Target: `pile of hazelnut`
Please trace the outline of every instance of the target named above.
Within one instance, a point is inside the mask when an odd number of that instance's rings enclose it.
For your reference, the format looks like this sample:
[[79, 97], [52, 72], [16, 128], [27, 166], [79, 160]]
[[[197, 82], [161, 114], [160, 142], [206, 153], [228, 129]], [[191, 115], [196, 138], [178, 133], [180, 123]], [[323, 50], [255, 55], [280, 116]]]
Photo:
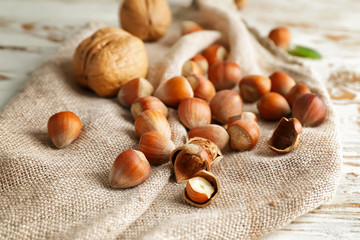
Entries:
[[[135, 131], [140, 140], [138, 150], [129, 149], [123, 152], [116, 158], [110, 171], [110, 185], [114, 188], [126, 188], [133, 187], [145, 181], [149, 176], [151, 169], [150, 164], [157, 165], [170, 162], [174, 172], [176, 182], [187, 182], [183, 195], [185, 200], [196, 207], [204, 207], [212, 203], [218, 195], [220, 188], [218, 178], [210, 171], [212, 166], [223, 157], [221, 151], [229, 145], [233, 151], [248, 151], [254, 148], [258, 141], [260, 132], [256, 114], [249, 112], [243, 112], [243, 102], [252, 103], [256, 101], [259, 116], [266, 120], [279, 122], [273, 134], [267, 143], [270, 149], [278, 153], [287, 153], [294, 149], [298, 142], [298, 137], [302, 130], [302, 126], [318, 126], [323, 120], [326, 113], [325, 105], [320, 97], [311, 93], [310, 89], [304, 84], [295, 82], [292, 77], [282, 72], [275, 72], [270, 76], [252, 75], [242, 76], [241, 68], [234, 62], [226, 61], [228, 53], [225, 47], [218, 44], [214, 44], [184, 63], [182, 67], [182, 76], [176, 76], [164, 82], [155, 91], [150, 82], [144, 78], [138, 77], [127, 82], [120, 88], [117, 97], [122, 106], [129, 109], [134, 119]], [[55, 146], [59, 148], [67, 147], [81, 132], [81, 121], [73, 112], [61, 112], [52, 116], [48, 122], [48, 133]], [[182, 146], [176, 147], [171, 139], [171, 129], [167, 119], [168, 111], [167, 107], [176, 108], [180, 121], [189, 131], [188, 136], [190, 140]], [[182, 35], [203, 30], [197, 23], [186, 21], [182, 26]], [[237, 85], [239, 89], [239, 93], [233, 90]], [[292, 112], [292, 118], [286, 119]]]

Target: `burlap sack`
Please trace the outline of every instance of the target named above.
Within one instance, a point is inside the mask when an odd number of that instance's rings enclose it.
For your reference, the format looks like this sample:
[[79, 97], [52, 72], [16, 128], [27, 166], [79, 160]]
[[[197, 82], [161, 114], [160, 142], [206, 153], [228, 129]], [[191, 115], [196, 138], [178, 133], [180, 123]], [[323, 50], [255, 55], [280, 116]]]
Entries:
[[[340, 149], [333, 108], [324, 87], [307, 68], [276, 48], [267, 39], [261, 39], [255, 31], [248, 29], [238, 14], [213, 1], [199, 1], [201, 13], [186, 10], [176, 13], [172, 29], [161, 42], [147, 44], [151, 66], [148, 78], [156, 85], [172, 76], [179, 75], [183, 62], [221, 37], [231, 50], [230, 60], [235, 61], [241, 66], [244, 74], [260, 74], [267, 75], [277, 70], [287, 72], [299, 82], [307, 83], [312, 90], [323, 98], [327, 106], [327, 116], [323, 124], [315, 128], [304, 128], [297, 150], [285, 155], [278, 155], [269, 150], [265, 144], [277, 123], [259, 120], [261, 136], [255, 148], [248, 152], [234, 152], [228, 149], [224, 151], [225, 158], [212, 169], [219, 178], [221, 185], [220, 195], [213, 204], [203, 209], [193, 208], [180, 197], [185, 184], [176, 184], [171, 174], [170, 165], [153, 166], [149, 179], [139, 186], [124, 190], [111, 189], [108, 182], [109, 170], [115, 158], [120, 152], [129, 148], [137, 148], [138, 139], [134, 131], [133, 120], [129, 111], [119, 106], [115, 99], [103, 99], [77, 85], [74, 80], [71, 62], [75, 47], [80, 41], [94, 32], [101, 25], [89, 25], [75, 38], [64, 45], [46, 62], [33, 73], [24, 90], [5, 108], [0, 117], [0, 239], [247, 239], [254, 238], [285, 225], [295, 218], [327, 201], [333, 196], [340, 175], [341, 165]], [[52, 114], [65, 110], [74, 111], [82, 120], [83, 128], [79, 138], [65, 149], [55, 149], [47, 136], [47, 121]], [[223, 32], [211, 31], [199, 32], [179, 39], [178, 30], [179, 19], [190, 17], [199, 19], [204, 23]], [[186, 130], [178, 121], [176, 110], [170, 110], [169, 120], [173, 131], [173, 139], [177, 146], [186, 140]], [[257, 112], [255, 105], [246, 104], [244, 109]]]

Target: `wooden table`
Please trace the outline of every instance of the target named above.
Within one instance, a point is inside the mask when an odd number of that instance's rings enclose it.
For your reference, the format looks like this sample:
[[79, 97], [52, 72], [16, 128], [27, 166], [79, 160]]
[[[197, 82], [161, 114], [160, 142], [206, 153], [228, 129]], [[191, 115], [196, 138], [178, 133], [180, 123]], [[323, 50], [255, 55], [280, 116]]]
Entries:
[[[305, 60], [306, 64], [314, 69], [328, 89], [338, 115], [341, 133], [341, 140], [343, 147], [343, 174], [335, 198], [330, 202], [296, 219], [288, 225], [262, 238], [263, 240], [300, 239], [322, 240], [335, 239], [360, 239], [360, 82], [360, 1], [354, 0], [316, 0], [310, 1], [294, 0], [290, 1], [272, 0], [249, 0], [248, 7], [241, 11], [248, 24], [255, 27], [265, 36], [270, 29], [279, 25], [289, 27], [292, 33], [293, 43], [313, 47], [323, 54], [323, 60]], [[57, 0], [0, 0], [0, 110], [20, 90], [31, 72], [38, 66], [62, 43], [86, 23], [90, 21], [102, 22], [111, 25], [117, 26], [119, 1], [115, 0], [75, 0], [71, 1]], [[172, 4], [177, 3], [186, 4], [186, 1], [176, 0], [169, 0]]]

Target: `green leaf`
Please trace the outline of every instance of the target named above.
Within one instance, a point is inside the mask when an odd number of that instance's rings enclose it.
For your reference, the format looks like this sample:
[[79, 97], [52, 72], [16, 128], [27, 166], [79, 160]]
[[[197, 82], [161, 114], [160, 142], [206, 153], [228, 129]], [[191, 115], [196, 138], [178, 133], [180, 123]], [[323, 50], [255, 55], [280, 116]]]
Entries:
[[321, 59], [322, 57], [320, 53], [313, 49], [306, 47], [297, 45], [290, 49], [288, 49], [288, 53], [291, 55], [301, 57], [315, 59]]

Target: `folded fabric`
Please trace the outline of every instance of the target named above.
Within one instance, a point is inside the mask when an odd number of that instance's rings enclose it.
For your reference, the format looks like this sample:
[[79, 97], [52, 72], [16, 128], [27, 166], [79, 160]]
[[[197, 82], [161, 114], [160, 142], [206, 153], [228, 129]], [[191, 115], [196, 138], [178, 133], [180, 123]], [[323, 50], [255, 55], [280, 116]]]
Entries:
[[[115, 99], [103, 99], [76, 84], [72, 67], [72, 57], [77, 44], [103, 25], [90, 23], [78, 35], [63, 46], [47, 61], [35, 70], [23, 91], [16, 96], [0, 115], [0, 235], [2, 239], [244, 239], [255, 238], [285, 225], [295, 218], [315, 208], [333, 197], [340, 176], [341, 166], [340, 148], [334, 112], [325, 88], [308, 68], [276, 47], [244, 23], [239, 13], [226, 7], [219, 1], [199, 0], [199, 12], [187, 9], [174, 14], [173, 24], [165, 38], [155, 43], [146, 43], [150, 65], [148, 79], [157, 87], [169, 78], [181, 74], [181, 67], [184, 62], [216, 41], [226, 44], [230, 50], [229, 60], [236, 62], [242, 69], [243, 75], [254, 74], [268, 75], [275, 71], [282, 71], [291, 75], [295, 80], [306, 84], [323, 99], [327, 107], [327, 117], [320, 126], [313, 128], [304, 128], [297, 148], [288, 154], [280, 155], [274, 153], [265, 145], [277, 123], [259, 120], [261, 135], [259, 141], [252, 151], [244, 152], [224, 151], [224, 157], [212, 170], [220, 178], [221, 190], [219, 196], [213, 204], [200, 210], [188, 204], [181, 197], [185, 184], [177, 184], [172, 176], [170, 165], [152, 166], [150, 177], [142, 184], [134, 188], [119, 190], [110, 188], [108, 180], [110, 167], [119, 153], [129, 148], [137, 149], [138, 139], [135, 133], [130, 111], [120, 106]], [[65, 149], [54, 148], [47, 134], [47, 121], [52, 114], [64, 110], [73, 111], [82, 119], [83, 128], [79, 138]], [[181, 21], [188, 18], [196, 19], [213, 29], [199, 32], [180, 37], [178, 28]], [[170, 108], [169, 121], [176, 146], [183, 144], [187, 136], [186, 130], [178, 120], [176, 110]], [[245, 110], [257, 112], [255, 104], [245, 104]]]

